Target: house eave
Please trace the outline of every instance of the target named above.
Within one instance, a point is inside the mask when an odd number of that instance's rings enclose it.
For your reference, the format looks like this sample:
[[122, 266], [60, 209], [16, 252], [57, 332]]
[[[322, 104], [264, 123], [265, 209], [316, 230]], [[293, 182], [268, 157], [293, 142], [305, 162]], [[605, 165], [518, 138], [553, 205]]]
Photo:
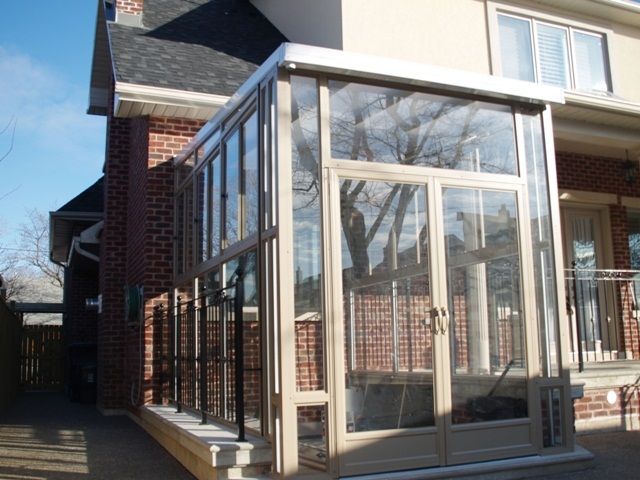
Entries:
[[534, 0], [535, 3], [557, 9], [561, 11], [567, 11], [602, 19], [638, 27], [640, 24], [640, 4], [629, 0]]
[[206, 120], [210, 118], [229, 100], [227, 96], [186, 91], [120, 82], [116, 82], [114, 96], [114, 116], [124, 118], [147, 116], [175, 117], [201, 120]]

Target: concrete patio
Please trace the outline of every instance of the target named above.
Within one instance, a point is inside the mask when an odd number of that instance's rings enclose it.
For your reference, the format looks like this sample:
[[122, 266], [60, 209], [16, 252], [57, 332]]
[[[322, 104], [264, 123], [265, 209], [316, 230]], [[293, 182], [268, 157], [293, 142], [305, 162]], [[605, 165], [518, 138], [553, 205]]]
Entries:
[[[0, 479], [42, 480], [113, 479], [159, 480], [163, 479], [194, 480], [192, 476], [172, 457], [134, 422], [126, 417], [106, 417], [99, 414], [93, 405], [70, 403], [62, 394], [33, 393], [21, 395], [11, 408], [0, 414]], [[638, 477], [640, 469], [640, 432], [595, 433], [578, 437], [581, 445], [595, 454], [594, 467], [586, 471], [542, 477], [551, 480], [598, 480], [612, 478], [629, 479]]]

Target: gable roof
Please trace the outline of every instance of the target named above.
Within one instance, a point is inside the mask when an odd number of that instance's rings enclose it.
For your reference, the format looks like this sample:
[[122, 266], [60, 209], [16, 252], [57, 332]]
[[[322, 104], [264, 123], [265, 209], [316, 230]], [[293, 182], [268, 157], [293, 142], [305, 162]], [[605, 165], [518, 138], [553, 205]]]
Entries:
[[56, 211], [50, 213], [49, 229], [50, 257], [54, 262], [64, 262], [67, 258], [74, 237], [84, 230], [98, 222], [103, 218], [103, 176], [93, 184], [68, 202]]
[[128, 83], [219, 95], [230, 96], [286, 38], [247, 0], [145, 0], [143, 20], [144, 29], [115, 23], [109, 23], [109, 34], [116, 82]]
[[103, 176], [96, 181], [96, 182], [58, 209], [55, 213], [76, 212], [80, 212], [103, 213]]
[[[157, 114], [165, 116], [178, 116], [197, 118], [209, 118], [286, 38], [247, 0], [145, 0], [141, 27], [106, 21], [101, 4], [98, 9], [92, 71], [89, 113], [106, 114], [108, 102], [107, 93], [110, 82], [115, 81], [115, 97], [114, 109], [117, 116], [127, 116]], [[149, 109], [150, 104], [163, 106], [164, 108]], [[109, 77], [112, 68], [114, 78]]]

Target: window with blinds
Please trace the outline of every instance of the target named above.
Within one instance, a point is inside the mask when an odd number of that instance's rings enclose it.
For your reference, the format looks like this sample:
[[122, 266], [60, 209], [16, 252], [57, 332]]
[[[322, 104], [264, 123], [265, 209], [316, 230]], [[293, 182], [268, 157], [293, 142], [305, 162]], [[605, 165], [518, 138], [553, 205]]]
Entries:
[[570, 26], [564, 26], [542, 22], [535, 19], [498, 14], [502, 76], [528, 81], [533, 81], [568, 89], [607, 93], [611, 92], [605, 52], [606, 44], [604, 35], [576, 29]]

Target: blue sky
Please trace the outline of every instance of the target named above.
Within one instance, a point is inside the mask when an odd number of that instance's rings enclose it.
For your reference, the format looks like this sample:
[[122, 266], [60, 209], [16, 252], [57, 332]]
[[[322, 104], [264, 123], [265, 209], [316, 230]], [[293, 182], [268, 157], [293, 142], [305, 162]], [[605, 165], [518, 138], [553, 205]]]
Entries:
[[[0, 242], [8, 246], [16, 239], [12, 233], [24, 220], [26, 211], [34, 208], [46, 212], [57, 209], [100, 177], [104, 156], [105, 118], [87, 115], [90, 70], [97, 0], [66, 0], [62, 3], [39, 0], [4, 0], [0, 20], [0, 130], [15, 120], [15, 137], [12, 151], [0, 164]], [[0, 158], [10, 149], [10, 135], [6, 131], [0, 138]]]

